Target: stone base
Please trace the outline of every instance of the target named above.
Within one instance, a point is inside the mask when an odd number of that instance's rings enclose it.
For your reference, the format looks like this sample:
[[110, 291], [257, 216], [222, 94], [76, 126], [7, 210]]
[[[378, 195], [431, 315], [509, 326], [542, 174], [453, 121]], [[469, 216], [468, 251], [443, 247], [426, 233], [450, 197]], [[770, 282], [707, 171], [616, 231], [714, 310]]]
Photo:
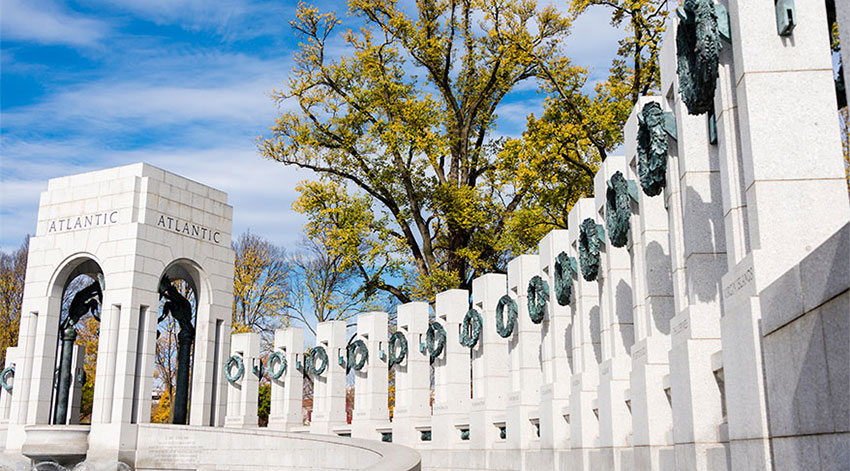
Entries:
[[633, 450], [634, 462], [634, 471], [677, 471], [673, 446], [635, 446]]
[[707, 444], [698, 444], [690, 443], [688, 444], [675, 444], [674, 449], [677, 470], [690, 471], [724, 471], [731, 470], [731, 457], [726, 446], [722, 444], [711, 443]]

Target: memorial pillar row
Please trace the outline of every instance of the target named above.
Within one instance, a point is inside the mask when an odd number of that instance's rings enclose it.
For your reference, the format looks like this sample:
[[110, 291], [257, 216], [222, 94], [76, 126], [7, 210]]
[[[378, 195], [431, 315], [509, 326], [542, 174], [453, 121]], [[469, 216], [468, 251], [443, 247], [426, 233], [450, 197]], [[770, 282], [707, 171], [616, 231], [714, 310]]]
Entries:
[[[627, 397], [632, 415], [632, 441], [636, 469], [657, 470], [675, 470], [675, 464], [672, 446], [672, 409], [665, 392], [664, 379], [669, 373], [670, 322], [675, 313], [667, 209], [662, 195], [648, 196], [642, 188], [638, 171], [637, 141], [638, 137], [638, 116], [649, 103], [663, 104], [661, 97], [642, 97], [638, 101], [624, 128], [624, 144], [628, 168], [627, 178], [635, 182], [638, 203], [634, 205], [631, 220], [631, 246], [629, 250], [631, 256], [635, 343], [631, 350], [632, 362], [629, 391]], [[662, 137], [670, 146], [676, 143], [666, 133]]]
[[[12, 397], [13, 398], [15, 382], [17, 381], [13, 376], [18, 374], [15, 372], [11, 376], [6, 378], [8, 386], [13, 388], [9, 390], [0, 387], [0, 425], [8, 425], [10, 417]], [[7, 347], [6, 352], [4, 366], [4, 371], [10, 368], [17, 370], [17, 365], [20, 361], [19, 354], [19, 347]]]
[[[515, 297], [518, 313], [513, 335], [508, 340], [508, 347], [510, 366], [510, 393], [507, 400], [506, 425], [506, 449], [514, 451], [525, 451], [530, 449], [533, 443], [539, 442], [539, 418], [540, 388], [542, 377], [542, 364], [539, 353], [540, 343], [540, 333], [539, 326], [533, 323], [529, 315], [528, 304], [528, 287], [532, 277], [540, 275], [540, 264], [538, 255], [521, 255], [508, 262], [508, 288], [511, 295]], [[526, 468], [525, 461], [516, 464], [521, 468]], [[525, 459], [524, 452], [521, 459]]]
[[[569, 230], [552, 230], [539, 243], [539, 249], [542, 277], [549, 286], [549, 299], [546, 304], [547, 312], [541, 324], [541, 352], [544, 359], [540, 406], [540, 428], [541, 448], [545, 450], [561, 450], [569, 448], [569, 425], [564, 418], [565, 409], [569, 403], [571, 368], [569, 360], [570, 351], [567, 339], [570, 329], [571, 320], [569, 305], [560, 305], [555, 290], [555, 265], [560, 253], [569, 254]], [[570, 268], [566, 267], [565, 276], [571, 276]]]
[[283, 329], [276, 329], [274, 340], [274, 351], [284, 358], [286, 368], [278, 379], [271, 378], [273, 371], [277, 372], [283, 365], [279, 365], [270, 359], [268, 368], [271, 386], [271, 401], [268, 428], [289, 431], [303, 427], [303, 399], [304, 373], [296, 367], [297, 363], [303, 359], [304, 345], [304, 332], [302, 328], [294, 327]]
[[[422, 435], [416, 427], [425, 427], [430, 431], [431, 401], [430, 365], [427, 353], [419, 350], [420, 342], [424, 343], [429, 321], [429, 304], [424, 302], [412, 302], [398, 306], [398, 330], [406, 339], [407, 352], [401, 362], [393, 366], [395, 370], [396, 393], [392, 424], [393, 443], [417, 448], [422, 442]], [[400, 353], [401, 349], [400, 344], [395, 352]]]
[[672, 405], [674, 450], [677, 470], [726, 470], [727, 449], [721, 425], [724, 421], [722, 392], [714, 374], [712, 358], [720, 353], [720, 327], [721, 295], [718, 281], [726, 266], [726, 247], [717, 152], [709, 142], [707, 117], [689, 115], [680, 95], [678, 78], [676, 74], [676, 20], [670, 22], [661, 50], [661, 83], [664, 100], [664, 111], [672, 111], [675, 118], [678, 138], [675, 145], [670, 147], [664, 196], [668, 210], [674, 299], [676, 314], [671, 323], [670, 374], [664, 385]]
[[[357, 340], [363, 341], [367, 348], [368, 356], [362, 369], [354, 371], [355, 387], [355, 398], [352, 422], [352, 437], [376, 440], [381, 440], [381, 434], [376, 428], [389, 426], [388, 393], [388, 367], [387, 363], [388, 317], [387, 312], [372, 312], [358, 315], [357, 320]], [[360, 358], [360, 353], [355, 350], [355, 355], [347, 360], [357, 362]], [[348, 365], [353, 369], [353, 365]]]
[[[507, 294], [507, 277], [502, 274], [487, 274], [472, 280], [472, 296], [473, 308], [479, 312], [482, 318], [482, 329], [478, 344], [472, 350], [473, 383], [470, 422], [470, 448], [486, 453], [498, 447], [504, 447], [505, 438], [501, 435], [505, 425], [505, 409], [508, 391], [508, 364], [507, 341], [498, 334], [496, 327], [496, 307], [500, 299]], [[482, 463], [482, 467], [491, 467], [489, 456], [486, 463]]]
[[[573, 277], [575, 293], [571, 306], [574, 372], [571, 378], [570, 390], [569, 414], [571, 458], [571, 469], [591, 469], [591, 458], [599, 443], [599, 422], [596, 401], [599, 379], [599, 365], [602, 361], [599, 293], [595, 279], [587, 280], [583, 274], [580, 262], [579, 267]], [[578, 200], [568, 215], [571, 252], [578, 260], [580, 256], [580, 226], [587, 218], [597, 224], [597, 216], [592, 198], [583, 198]]]
[[[602, 348], [602, 362], [600, 366], [598, 398], [600, 447], [603, 459], [601, 466], [609, 466], [613, 469], [620, 469], [628, 458], [627, 446], [631, 432], [631, 417], [626, 401], [625, 393], [629, 386], [631, 363], [629, 352], [634, 342], [630, 256], [627, 247], [615, 247], [612, 241], [613, 231], [606, 223], [606, 241], [602, 244], [601, 267], [598, 282], [601, 302]], [[609, 156], [601, 165], [594, 179], [595, 195], [595, 208], [602, 219], [611, 219], [608, 197], [612, 179], [618, 171], [624, 178], [627, 172], [625, 158], [621, 156]]]
[[[732, 197], [726, 202], [730, 220], [741, 200], [747, 207], [741, 230], [727, 231], [731, 256], [722, 280], [724, 312], [721, 323], [723, 347], [722, 370], [727, 392], [728, 428], [732, 469], [772, 470], [762, 339], [762, 308], [758, 294], [850, 221], [850, 211], [841, 153], [837, 108], [825, 7], [823, 2], [797, 2], [795, 10], [796, 25], [786, 37], [777, 34], [774, 5], [728, 0], [732, 39], [730, 50], [723, 55], [724, 67], [714, 105], [724, 113], [718, 123], [718, 145], [721, 149], [724, 188]], [[805, 90], [805, 106], [800, 106], [800, 90]]]
[[233, 334], [231, 341], [231, 357], [241, 358], [242, 366], [241, 375], [238, 373], [239, 369], [235, 366], [230, 369], [229, 374], [237, 380], [229, 382], [227, 398], [227, 413], [224, 426], [239, 428], [258, 428], [258, 418], [257, 411], [258, 407], [259, 377], [255, 374], [254, 367], [259, 367], [261, 363], [260, 352], [260, 341], [259, 334], [251, 332], [247, 333]]
[[347, 426], [345, 401], [346, 377], [345, 369], [338, 361], [339, 356], [344, 354], [347, 342], [345, 321], [336, 320], [318, 323], [316, 331], [316, 349], [323, 350], [327, 356], [325, 369], [317, 374], [312, 371], [321, 370], [319, 355], [311, 355], [312, 360], [305, 359], [305, 365], [309, 365], [313, 369], [310, 373], [313, 383], [313, 408], [311, 416], [310, 432], [327, 435], [334, 434], [334, 428]]
[[434, 360], [435, 378], [434, 402], [432, 424], [433, 448], [440, 450], [450, 450], [466, 447], [468, 443], [462, 436], [462, 430], [469, 430], [470, 380], [470, 350], [459, 343], [460, 324], [469, 308], [469, 294], [467, 290], [454, 289], [437, 293], [435, 307], [435, 322], [439, 322], [446, 332], [445, 352]]

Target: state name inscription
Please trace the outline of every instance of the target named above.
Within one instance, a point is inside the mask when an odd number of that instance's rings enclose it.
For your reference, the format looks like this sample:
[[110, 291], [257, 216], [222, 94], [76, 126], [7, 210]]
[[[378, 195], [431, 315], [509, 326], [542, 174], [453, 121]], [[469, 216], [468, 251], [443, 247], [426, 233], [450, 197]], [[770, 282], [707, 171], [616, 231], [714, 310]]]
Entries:
[[61, 218], [51, 221], [48, 227], [48, 233], [63, 232], [71, 231], [118, 223], [119, 219], [117, 210], [108, 211], [72, 217]]
[[176, 218], [164, 215], [160, 215], [156, 225], [163, 228], [188, 236], [202, 240], [209, 241], [219, 244], [221, 243], [221, 232], [219, 231]]

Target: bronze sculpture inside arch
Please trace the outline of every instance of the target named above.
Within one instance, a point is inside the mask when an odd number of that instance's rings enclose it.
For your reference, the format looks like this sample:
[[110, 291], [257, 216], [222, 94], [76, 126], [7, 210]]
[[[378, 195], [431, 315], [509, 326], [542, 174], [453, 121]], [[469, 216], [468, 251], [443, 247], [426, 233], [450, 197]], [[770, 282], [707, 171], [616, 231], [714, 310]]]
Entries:
[[191, 351], [195, 336], [195, 328], [192, 322], [193, 309], [191, 304], [178, 290], [166, 275], [160, 280], [159, 293], [165, 300], [159, 321], [165, 319], [169, 314], [176, 320], [180, 327], [178, 335], [177, 372], [175, 395], [173, 405], [173, 424], [187, 424], [188, 403], [191, 362]]
[[103, 295], [100, 282], [95, 280], [91, 284], [80, 290], [73, 297], [66, 317], [59, 326], [61, 342], [60, 351], [60, 361], [56, 401], [53, 420], [54, 424], [67, 424], [68, 405], [72, 376], [72, 370], [73, 347], [77, 336], [76, 323], [89, 312], [99, 320], [98, 312], [101, 304]]

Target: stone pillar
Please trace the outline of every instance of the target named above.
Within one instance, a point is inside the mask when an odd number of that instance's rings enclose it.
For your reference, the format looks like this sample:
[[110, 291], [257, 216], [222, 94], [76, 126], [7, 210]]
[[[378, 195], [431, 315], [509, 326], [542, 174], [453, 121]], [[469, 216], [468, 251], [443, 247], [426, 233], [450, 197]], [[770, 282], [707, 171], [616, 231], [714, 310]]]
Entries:
[[434, 360], [434, 402], [432, 424], [432, 437], [434, 450], [454, 450], [466, 447], [468, 443], [461, 436], [463, 429], [469, 430], [470, 381], [470, 350], [459, 343], [460, 324], [469, 308], [469, 294], [467, 290], [453, 289], [436, 294], [435, 319], [442, 324], [446, 331], [445, 352]]
[[720, 351], [720, 319], [721, 301], [719, 279], [726, 267], [726, 250], [719, 174], [715, 149], [709, 144], [707, 117], [689, 115], [680, 97], [676, 67], [676, 21], [671, 21], [660, 52], [661, 86], [665, 111], [672, 111], [676, 119], [678, 140], [669, 149], [667, 180], [664, 196], [668, 210], [674, 299], [676, 314], [671, 323], [670, 375], [665, 382], [673, 409], [673, 439], [677, 470], [726, 470], [726, 449], [719, 425], [723, 422], [722, 395], [715, 378], [711, 362], [712, 355]]
[[[659, 97], [642, 97], [638, 101], [624, 128], [624, 145], [628, 167], [627, 178], [636, 182], [639, 203], [633, 206], [631, 222], [631, 245], [629, 252], [631, 256], [635, 343], [631, 350], [632, 362], [629, 391], [627, 397], [632, 415], [632, 441], [636, 469], [653, 470], [675, 470], [675, 460], [672, 447], [672, 410], [664, 391], [663, 380], [669, 374], [670, 324], [674, 311], [668, 220], [663, 194], [651, 198], [641, 188], [637, 168], [637, 145], [638, 117], [647, 103], [654, 102], [663, 103]], [[675, 140], [668, 139], [668, 145], [675, 146]]]
[[357, 319], [357, 339], [362, 340], [368, 348], [368, 358], [363, 368], [359, 371], [354, 371], [355, 387], [355, 396], [352, 423], [352, 437], [376, 440], [381, 440], [381, 435], [375, 428], [389, 426], [388, 394], [388, 365], [387, 361], [388, 323], [388, 315], [384, 312], [373, 312], [359, 315]]
[[505, 439], [501, 437], [501, 430], [505, 425], [505, 410], [508, 387], [508, 363], [507, 340], [498, 335], [495, 324], [496, 318], [496, 307], [500, 298], [507, 293], [507, 280], [504, 274], [486, 274], [473, 280], [472, 293], [473, 306], [482, 316], [482, 330], [479, 342], [472, 351], [473, 382], [470, 421], [470, 449], [481, 450], [485, 462], [478, 465], [483, 468], [492, 469], [501, 457], [491, 457], [493, 449], [504, 448]]
[[429, 423], [431, 412], [430, 366], [427, 354], [419, 351], [420, 342], [424, 342], [429, 320], [429, 304], [424, 302], [412, 302], [398, 306], [398, 331], [403, 333], [408, 345], [407, 355], [400, 363], [394, 366], [395, 372], [396, 393], [392, 424], [393, 443], [414, 447], [421, 443], [421, 434], [415, 428]]
[[72, 385], [69, 396], [68, 405], [69, 403], [67, 422], [69, 424], [79, 424], [82, 390], [83, 382], [79, 381], [82, 379], [81, 372], [83, 372], [85, 352], [85, 347], [81, 345], [74, 345], [72, 359]]
[[[231, 335], [231, 356], [237, 356], [241, 358], [244, 369], [243, 373], [237, 381], [229, 383], [227, 397], [227, 412], [224, 425], [228, 427], [245, 428], [253, 428], [258, 427], [258, 417], [257, 413], [259, 386], [260, 379], [254, 372], [254, 366], [261, 366], [260, 349], [260, 339], [259, 334], [252, 332]], [[230, 371], [230, 375], [236, 375], [237, 370], [234, 366]]]
[[[599, 422], [596, 404], [599, 364], [602, 360], [599, 294], [596, 281], [588, 281], [582, 276], [580, 267], [574, 277], [575, 294], [571, 304], [573, 349], [573, 373], [570, 385], [569, 423], [570, 427], [571, 469], [591, 469], [591, 455], [598, 445], [599, 435]], [[568, 219], [571, 252], [578, 260], [580, 227], [583, 221], [588, 218], [597, 220], [593, 198], [583, 198], [578, 200], [569, 213]]]
[[[734, 64], [726, 70], [714, 106], [721, 110], [718, 121], [718, 145], [722, 150], [720, 170], [723, 177], [724, 207], [728, 221], [740, 222], [734, 211], [741, 205], [746, 205], [746, 216], [733, 232], [727, 229], [728, 271], [722, 279], [724, 310], [722, 321], [723, 360], [722, 370], [727, 392], [728, 430], [733, 469], [772, 470], [761, 340], [761, 309], [758, 293], [779, 278], [850, 220], [850, 209], [843, 166], [824, 2], [796, 2], [797, 25], [787, 38], [777, 35], [773, 5], [729, 0], [732, 37], [731, 53], [724, 58]], [[800, 90], [807, 90], [804, 106], [800, 102]], [[847, 7], [836, 1], [837, 11]]]
[[[282, 352], [286, 362], [286, 369], [281, 377], [277, 379], [270, 379], [271, 385], [271, 397], [269, 421], [268, 428], [288, 431], [303, 428], [303, 398], [304, 374], [296, 366], [300, 360], [303, 365], [304, 339], [304, 332], [302, 328], [296, 327], [290, 327], [285, 329], [276, 329], [274, 340], [274, 351]], [[270, 375], [272, 366], [270, 363], [269, 370]]]
[[[14, 377], [9, 377], [9, 383], [13, 388], [8, 391], [4, 388], [0, 388], [0, 426], [6, 426], [9, 422], [9, 418], [12, 399], [14, 392], [15, 381]], [[18, 347], [8, 347], [6, 350], [5, 362], [3, 367], [4, 369], [15, 367], [16, 369], [16, 364], [19, 360], [18, 355]], [[17, 375], [17, 370], [14, 374]]]
[[[158, 305], [159, 297], [154, 289], [132, 288], [141, 285], [141, 276], [129, 276], [125, 286], [107, 283], [100, 315], [101, 319], [92, 411], [92, 419], [87, 460], [96, 463], [132, 462], [136, 431], [132, 424], [150, 419], [150, 405], [146, 410], [140, 407], [146, 396], [150, 398], [150, 389], [145, 395], [143, 378], [146, 371], [146, 360], [150, 359], [151, 381], [153, 364], [157, 313], [149, 308]], [[116, 280], [107, 271], [106, 280]]]
[[320, 434], [332, 434], [335, 427], [342, 427], [346, 425], [346, 413], [345, 396], [346, 380], [345, 368], [338, 363], [338, 356], [343, 355], [347, 342], [345, 321], [335, 320], [318, 323], [316, 331], [316, 346], [324, 348], [327, 354], [328, 363], [325, 371], [318, 375], [311, 374], [313, 382], [313, 408], [310, 427], [310, 432]]
[[555, 293], [555, 261], [561, 252], [569, 254], [569, 230], [553, 230], [542, 239], [539, 245], [541, 275], [550, 287], [550, 298], [547, 304], [547, 314], [541, 325], [541, 351], [544, 361], [540, 408], [540, 428], [541, 448], [545, 450], [563, 450], [569, 448], [569, 427], [564, 417], [564, 410], [569, 403], [571, 369], [567, 339], [571, 323], [569, 305], [560, 306]]
[[525, 453], [516, 453], [528, 451], [539, 439], [538, 429], [539, 421], [540, 388], [542, 376], [542, 366], [539, 359], [540, 337], [540, 328], [529, 318], [527, 289], [531, 279], [540, 273], [539, 257], [535, 255], [521, 255], [508, 262], [508, 287], [510, 295], [517, 301], [518, 316], [514, 332], [508, 339], [508, 347], [510, 366], [509, 386], [511, 391], [508, 397], [506, 416], [506, 447], [510, 454], [522, 462], [510, 464], [525, 470]]
[[[602, 461], [597, 465], [610, 469], [620, 469], [627, 463], [631, 461], [629, 443], [631, 431], [631, 416], [627, 406], [625, 393], [629, 386], [631, 363], [629, 352], [634, 343], [631, 272], [628, 247], [614, 247], [611, 241], [611, 230], [606, 226], [606, 242], [602, 245], [601, 264], [598, 282], [601, 305], [601, 322], [602, 362], [600, 368], [598, 402], [600, 434], [600, 454]], [[627, 173], [625, 158], [621, 156], [609, 156], [600, 166], [594, 180], [595, 206], [598, 214], [607, 214], [606, 205], [609, 183], [615, 172]]]

